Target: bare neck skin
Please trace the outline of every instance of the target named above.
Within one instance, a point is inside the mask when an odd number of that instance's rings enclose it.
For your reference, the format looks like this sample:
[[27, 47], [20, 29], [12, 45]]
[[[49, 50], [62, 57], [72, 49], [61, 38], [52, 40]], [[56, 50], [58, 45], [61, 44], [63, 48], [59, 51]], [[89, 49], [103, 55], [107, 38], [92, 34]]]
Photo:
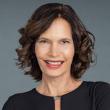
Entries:
[[42, 94], [49, 96], [60, 96], [74, 90], [80, 86], [82, 82], [81, 80], [77, 80], [73, 79], [70, 75], [66, 74], [65, 73], [62, 77], [62, 75], [57, 77], [52, 78], [52, 77], [43, 76], [42, 80], [38, 86], [37, 85], [36, 90], [40, 92]]

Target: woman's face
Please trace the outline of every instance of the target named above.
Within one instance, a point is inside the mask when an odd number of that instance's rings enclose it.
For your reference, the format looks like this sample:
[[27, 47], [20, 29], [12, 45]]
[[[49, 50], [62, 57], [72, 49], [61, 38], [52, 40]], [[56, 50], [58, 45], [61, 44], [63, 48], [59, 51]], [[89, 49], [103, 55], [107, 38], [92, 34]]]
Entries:
[[40, 67], [42, 72], [42, 75], [50, 77], [56, 77], [60, 76], [64, 74], [70, 74], [72, 60], [74, 55], [74, 46], [72, 38], [72, 33], [70, 25], [65, 19], [61, 18], [58, 18], [54, 20], [50, 26], [45, 32], [41, 34], [35, 45], [35, 53]]

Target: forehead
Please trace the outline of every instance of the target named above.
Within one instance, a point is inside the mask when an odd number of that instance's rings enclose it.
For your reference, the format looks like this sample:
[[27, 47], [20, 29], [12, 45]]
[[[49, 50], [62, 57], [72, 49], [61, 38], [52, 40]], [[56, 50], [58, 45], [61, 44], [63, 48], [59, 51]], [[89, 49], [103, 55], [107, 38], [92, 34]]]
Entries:
[[40, 35], [40, 38], [44, 37], [43, 38], [45, 37], [49, 39], [51, 38], [52, 39], [56, 39], [60, 38], [58, 39], [63, 38], [72, 38], [72, 32], [70, 24], [68, 23], [69, 22], [62, 18], [58, 18], [53, 21], [48, 29]]

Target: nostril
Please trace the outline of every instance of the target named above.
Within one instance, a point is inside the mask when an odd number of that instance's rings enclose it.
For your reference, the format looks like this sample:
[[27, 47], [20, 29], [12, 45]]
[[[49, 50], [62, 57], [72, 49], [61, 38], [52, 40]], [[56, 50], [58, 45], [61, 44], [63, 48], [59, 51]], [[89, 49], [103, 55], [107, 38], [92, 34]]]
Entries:
[[51, 56], [56, 56], [60, 53], [58, 51], [54, 50], [50, 50], [49, 53]]

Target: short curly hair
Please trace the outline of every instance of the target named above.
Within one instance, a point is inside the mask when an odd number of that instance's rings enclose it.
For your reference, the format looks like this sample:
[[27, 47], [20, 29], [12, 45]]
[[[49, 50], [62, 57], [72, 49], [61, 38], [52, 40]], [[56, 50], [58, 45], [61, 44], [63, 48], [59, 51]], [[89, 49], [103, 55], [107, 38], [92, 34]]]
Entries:
[[25, 26], [19, 29], [21, 36], [19, 40], [21, 47], [18, 47], [16, 50], [18, 56], [17, 61], [17, 63], [16, 63], [18, 67], [24, 70], [24, 74], [26, 74], [30, 75], [37, 81], [43, 80], [42, 79], [42, 72], [38, 63], [35, 53], [35, 44], [37, 40], [42, 33], [47, 30], [53, 21], [54, 20], [59, 17], [59, 15], [64, 19], [71, 25], [72, 33], [72, 37], [75, 47], [75, 53], [71, 66], [71, 76], [76, 79], [82, 78], [81, 77], [90, 66], [91, 64], [95, 62], [94, 55], [94, 48], [95, 38], [93, 34], [87, 30], [72, 7], [66, 4], [58, 3], [46, 3], [48, 4], [44, 4], [35, 10], [35, 11], [30, 18]]

